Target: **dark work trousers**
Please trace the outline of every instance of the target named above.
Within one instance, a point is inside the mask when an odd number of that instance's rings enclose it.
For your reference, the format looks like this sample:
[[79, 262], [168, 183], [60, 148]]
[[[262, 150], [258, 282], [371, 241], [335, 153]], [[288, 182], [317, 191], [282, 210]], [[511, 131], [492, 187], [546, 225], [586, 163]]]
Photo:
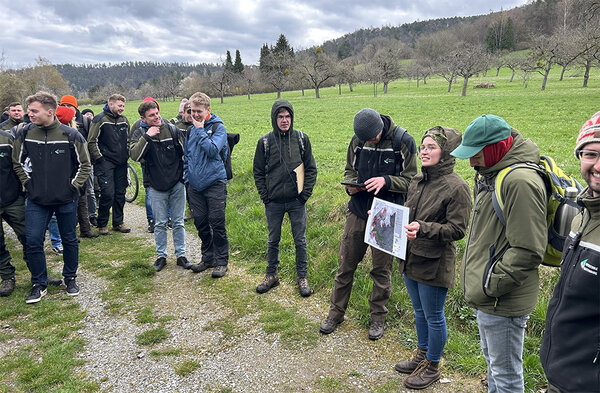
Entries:
[[27, 261], [26, 255], [25, 218], [25, 200], [23, 196], [19, 196], [12, 204], [4, 207], [0, 207], [0, 277], [4, 280], [13, 278], [15, 274], [15, 269], [11, 262], [11, 256], [6, 247], [5, 240], [5, 236], [3, 228], [3, 220], [12, 228], [23, 247], [23, 256], [25, 261]]
[[112, 220], [113, 226], [117, 226], [123, 223], [124, 217], [123, 210], [125, 202], [125, 193], [127, 185], [127, 164], [117, 165], [105, 159], [95, 165], [94, 170], [97, 177], [100, 189], [100, 196], [98, 206], [98, 227], [105, 227], [108, 225], [110, 210], [112, 206]]
[[76, 234], [77, 214], [77, 200], [65, 204], [55, 205], [40, 205], [28, 199], [26, 206], [26, 234], [28, 251], [27, 255], [28, 259], [28, 266], [32, 276], [31, 280], [33, 284], [39, 284], [45, 288], [47, 285], [47, 270], [45, 253], [43, 248], [45, 235], [47, 226], [53, 214], [56, 215], [59, 230], [63, 246], [63, 258], [64, 262], [63, 269], [63, 276], [66, 278], [75, 278], [78, 266], [78, 242]]
[[[340, 320], [343, 318], [350, 298], [355, 271], [360, 261], [364, 258], [368, 245], [364, 241], [366, 220], [360, 218], [348, 211], [338, 256], [338, 269], [335, 279], [335, 283], [331, 298], [329, 317]], [[369, 298], [371, 321], [384, 321], [388, 311], [386, 305], [391, 294], [391, 273], [393, 256], [375, 248], [371, 247], [372, 259], [372, 269], [370, 273], [373, 283], [373, 288]]]
[[91, 227], [89, 219], [88, 210], [88, 205], [87, 190], [84, 185], [84, 189], [87, 192], [80, 196], [78, 203], [77, 210], [77, 217], [79, 225], [80, 233], [91, 232]]
[[267, 258], [268, 264], [266, 270], [267, 275], [276, 275], [279, 262], [279, 246], [284, 215], [287, 211], [289, 218], [296, 251], [295, 255], [296, 273], [298, 278], [305, 278], [307, 274], [307, 258], [306, 229], [306, 209], [305, 204], [297, 200], [285, 203], [281, 203], [272, 201], [265, 205], [265, 210], [269, 235], [268, 236], [268, 243]]
[[215, 266], [225, 266], [228, 264], [229, 248], [225, 222], [225, 214], [227, 191], [225, 183], [220, 182], [216, 182], [202, 191], [195, 190], [191, 186], [187, 188], [189, 199], [190, 209], [194, 218], [194, 223], [202, 243], [201, 249], [202, 253], [202, 262], [209, 264], [214, 263]]

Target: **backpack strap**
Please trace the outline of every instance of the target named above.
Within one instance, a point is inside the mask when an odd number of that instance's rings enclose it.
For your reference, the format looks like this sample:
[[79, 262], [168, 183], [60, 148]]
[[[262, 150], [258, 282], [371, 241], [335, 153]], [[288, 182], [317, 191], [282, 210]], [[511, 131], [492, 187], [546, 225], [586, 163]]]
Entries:
[[404, 168], [404, 158], [402, 154], [401, 148], [404, 143], [403, 140], [404, 137], [407, 132], [404, 128], [398, 125], [394, 129], [392, 137], [392, 145], [394, 152], [396, 156], [395, 163], [396, 167], [395, 168], [395, 173], [401, 173]]
[[165, 124], [169, 130], [173, 140], [174, 141], [174, 145], [180, 154], [183, 155], [183, 146], [180, 145], [178, 134], [178, 129], [175, 125], [168, 121], [165, 121], [164, 125]]

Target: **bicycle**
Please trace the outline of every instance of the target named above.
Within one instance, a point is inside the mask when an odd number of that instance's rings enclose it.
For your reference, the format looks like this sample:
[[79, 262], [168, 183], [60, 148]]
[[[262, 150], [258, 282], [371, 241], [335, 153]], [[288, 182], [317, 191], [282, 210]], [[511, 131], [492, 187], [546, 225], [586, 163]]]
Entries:
[[130, 203], [134, 201], [137, 197], [139, 192], [139, 182], [137, 173], [134, 167], [128, 162], [127, 165], [127, 186], [125, 196], [125, 200]]

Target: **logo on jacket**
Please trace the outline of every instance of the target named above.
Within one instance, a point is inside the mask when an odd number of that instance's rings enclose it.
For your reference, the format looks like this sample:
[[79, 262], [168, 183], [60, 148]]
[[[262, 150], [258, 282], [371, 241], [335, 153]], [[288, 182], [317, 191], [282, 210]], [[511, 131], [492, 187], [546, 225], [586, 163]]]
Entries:
[[0, 152], [0, 158], [4, 158], [7, 154], [4, 152]]
[[581, 261], [580, 265], [582, 269], [586, 272], [595, 275], [593, 276], [597, 276], [598, 274], [598, 267], [596, 266], [594, 266], [589, 263], [588, 264], [588, 259], [584, 259], [586, 260]]
[[382, 161], [386, 164], [389, 164], [393, 162], [395, 160], [388, 158], [387, 158]]
[[63, 149], [57, 149], [53, 152], [58, 155], [59, 154], [64, 154], [65, 152], [65, 150]]

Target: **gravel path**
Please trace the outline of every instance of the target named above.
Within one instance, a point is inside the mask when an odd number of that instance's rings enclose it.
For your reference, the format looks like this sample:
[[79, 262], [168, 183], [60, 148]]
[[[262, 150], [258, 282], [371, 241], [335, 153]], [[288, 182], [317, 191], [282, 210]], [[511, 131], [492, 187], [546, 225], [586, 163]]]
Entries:
[[[370, 392], [383, 387], [386, 392], [394, 386], [402, 392], [402, 376], [393, 370], [394, 363], [410, 354], [389, 333], [376, 343], [367, 339], [365, 330], [357, 327], [350, 321], [344, 322], [334, 334], [320, 337], [317, 344], [305, 349], [290, 350], [281, 345], [276, 334], [268, 334], [263, 331], [256, 315], [251, 313], [235, 323], [244, 326], [241, 336], [231, 337], [218, 330], [205, 329], [208, 324], [230, 313], [225, 299], [221, 299], [210, 289], [221, 281], [234, 277], [252, 290], [262, 277], [248, 274], [246, 270], [236, 266], [235, 256], [231, 256], [229, 273], [221, 280], [201, 279], [207, 272], [197, 275], [175, 266], [174, 256], [169, 258], [167, 267], [155, 276], [155, 291], [150, 302], [154, 304], [153, 313], [158, 316], [173, 316], [172, 320], [161, 324], [170, 332], [168, 339], [149, 348], [136, 345], [136, 335], [158, 325], [137, 323], [133, 315], [113, 315], [106, 310], [101, 295], [109, 283], [83, 270], [79, 271], [81, 294], [76, 299], [87, 314], [84, 321], [85, 327], [78, 332], [86, 340], [86, 347], [80, 358], [85, 361], [81, 371], [100, 385], [102, 391], [123, 393], [128, 392], [308, 392], [333, 391]], [[307, 318], [317, 323], [326, 315], [328, 294], [317, 294], [305, 299], [299, 297], [294, 287], [283, 282], [279, 287], [263, 296], [286, 307], [295, 306]], [[444, 373], [442, 383], [436, 383], [424, 392], [482, 392], [479, 381]], [[125, 213], [126, 223], [132, 227], [131, 235], [147, 239], [149, 245], [154, 245], [153, 236], [147, 233], [144, 207], [127, 204]], [[188, 259], [196, 261], [200, 260], [200, 244], [195, 232], [186, 233]], [[194, 362], [199, 367], [185, 376], [175, 374], [176, 367], [185, 360]], [[151, 349], [159, 350], [180, 349], [178, 356], [150, 356]], [[169, 244], [172, 248], [169, 231]]]

